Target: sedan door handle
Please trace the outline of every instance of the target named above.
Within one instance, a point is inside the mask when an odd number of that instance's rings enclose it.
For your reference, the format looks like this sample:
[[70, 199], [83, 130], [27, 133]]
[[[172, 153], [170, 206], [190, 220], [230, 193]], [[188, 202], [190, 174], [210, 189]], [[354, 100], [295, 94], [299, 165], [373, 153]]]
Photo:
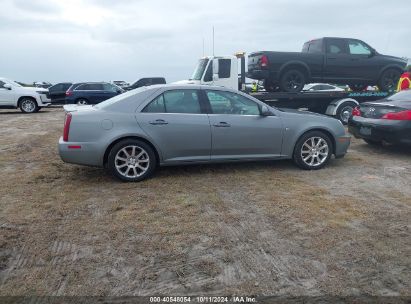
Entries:
[[225, 122], [219, 122], [219, 123], [212, 125], [215, 127], [230, 127], [231, 125], [229, 123]]
[[150, 121], [149, 124], [154, 125], [165, 125], [169, 123], [162, 119], [158, 119], [154, 121]]
[[333, 60], [338, 59], [335, 57], [329, 57], [326, 59]]

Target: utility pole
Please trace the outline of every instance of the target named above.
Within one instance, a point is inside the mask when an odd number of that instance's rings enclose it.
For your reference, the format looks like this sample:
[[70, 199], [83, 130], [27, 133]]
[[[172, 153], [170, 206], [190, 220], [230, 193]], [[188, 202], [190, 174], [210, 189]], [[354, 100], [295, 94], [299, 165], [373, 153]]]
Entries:
[[213, 52], [213, 56], [215, 56], [215, 52], [214, 41], [214, 27], [213, 25], [212, 32], [212, 38]]

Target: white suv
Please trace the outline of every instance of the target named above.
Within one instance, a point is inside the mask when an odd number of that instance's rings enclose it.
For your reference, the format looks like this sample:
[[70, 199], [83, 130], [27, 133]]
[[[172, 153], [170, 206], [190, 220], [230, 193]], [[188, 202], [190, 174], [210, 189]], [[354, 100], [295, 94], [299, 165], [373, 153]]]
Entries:
[[17, 83], [11, 80], [4, 78], [0, 78], [0, 108], [20, 108], [23, 113], [34, 113], [39, 111], [43, 107], [50, 105], [51, 100], [47, 97], [48, 91], [47, 89], [32, 87], [24, 87]]

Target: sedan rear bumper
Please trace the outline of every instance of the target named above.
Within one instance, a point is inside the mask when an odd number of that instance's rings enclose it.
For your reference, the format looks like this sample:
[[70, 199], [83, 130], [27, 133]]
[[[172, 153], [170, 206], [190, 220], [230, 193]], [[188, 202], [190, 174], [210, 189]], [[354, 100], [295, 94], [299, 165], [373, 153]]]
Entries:
[[354, 117], [349, 119], [349, 132], [358, 138], [366, 139], [374, 141], [385, 141], [389, 143], [396, 144], [402, 144], [411, 145], [411, 121], [388, 120], [384, 119], [374, 119], [359, 117]]
[[59, 154], [62, 160], [67, 163], [91, 166], [103, 167], [103, 161], [104, 153], [101, 152], [101, 148], [97, 143], [83, 142], [65, 142], [62, 137], [60, 137], [58, 146]]

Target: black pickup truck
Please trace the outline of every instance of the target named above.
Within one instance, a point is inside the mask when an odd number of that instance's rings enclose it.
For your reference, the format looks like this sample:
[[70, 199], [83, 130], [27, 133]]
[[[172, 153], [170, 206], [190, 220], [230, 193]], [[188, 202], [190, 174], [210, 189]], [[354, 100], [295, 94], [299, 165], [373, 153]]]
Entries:
[[248, 77], [253, 79], [264, 80], [266, 91], [300, 92], [305, 84], [313, 82], [324, 82], [348, 85], [355, 91], [363, 90], [367, 85], [377, 85], [383, 91], [392, 91], [396, 86], [400, 75], [407, 65], [407, 61], [401, 58], [379, 54], [376, 50], [364, 42], [358, 39], [326, 37], [309, 41], [305, 43], [301, 52], [282, 52], [262, 51], [251, 53], [248, 57]]

